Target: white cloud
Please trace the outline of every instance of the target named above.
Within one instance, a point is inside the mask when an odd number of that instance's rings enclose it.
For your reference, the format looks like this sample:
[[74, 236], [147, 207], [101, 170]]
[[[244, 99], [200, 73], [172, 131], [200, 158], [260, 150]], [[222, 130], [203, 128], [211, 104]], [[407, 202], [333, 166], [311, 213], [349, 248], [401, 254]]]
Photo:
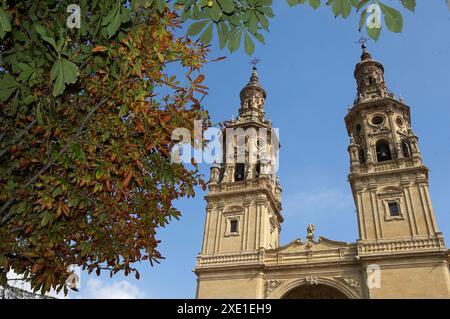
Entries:
[[146, 298], [142, 291], [140, 291], [138, 287], [124, 280], [115, 280], [111, 279], [110, 282], [106, 282], [103, 280], [96, 278], [89, 278], [85, 285], [83, 283], [79, 290], [79, 293], [72, 293], [71, 296], [78, 299], [131, 299]]
[[[81, 285], [79, 288], [79, 292], [74, 292], [69, 289], [69, 295], [65, 297], [63, 291], [57, 293], [53, 290], [45, 295], [49, 296], [61, 299], [65, 298], [84, 299], [133, 299], [146, 298], [145, 294], [136, 286], [124, 280], [115, 280], [113, 279], [103, 280], [96, 278], [90, 278], [85, 282], [81, 281]], [[22, 277], [11, 271], [8, 274], [8, 283], [10, 286], [19, 288], [31, 292], [30, 284], [21, 280], [17, 280]]]

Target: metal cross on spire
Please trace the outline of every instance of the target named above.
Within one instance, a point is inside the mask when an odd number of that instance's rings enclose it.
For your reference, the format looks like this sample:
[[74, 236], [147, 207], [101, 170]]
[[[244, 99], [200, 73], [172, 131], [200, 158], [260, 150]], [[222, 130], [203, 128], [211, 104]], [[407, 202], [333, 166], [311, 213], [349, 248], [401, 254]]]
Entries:
[[354, 43], [360, 44], [362, 49], [364, 50], [367, 49], [366, 43], [371, 40], [367, 38], [363, 37], [365, 36], [360, 36], [362, 37], [357, 41]]
[[256, 69], [256, 67], [259, 62], [261, 62], [261, 60], [257, 58], [255, 58], [249, 63], [254, 66], [252, 67]]

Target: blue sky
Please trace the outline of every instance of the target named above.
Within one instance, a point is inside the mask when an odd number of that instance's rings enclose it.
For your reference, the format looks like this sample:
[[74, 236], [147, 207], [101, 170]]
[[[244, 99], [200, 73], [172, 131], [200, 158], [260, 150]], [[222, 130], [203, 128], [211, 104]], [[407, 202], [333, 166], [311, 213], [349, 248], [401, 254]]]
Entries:
[[[315, 223], [317, 235], [336, 240], [354, 242], [358, 236], [355, 210], [347, 178], [349, 163], [347, 150], [348, 140], [344, 122], [347, 108], [355, 98], [356, 87], [352, 72], [362, 52], [356, 42], [361, 35], [357, 30], [358, 18], [354, 15], [346, 20], [334, 18], [329, 8], [322, 7], [315, 11], [307, 6], [288, 7], [284, 0], [274, 0], [276, 17], [271, 20], [270, 32], [266, 34], [266, 45], [257, 45], [254, 55], [262, 60], [258, 68], [261, 83], [267, 92], [266, 112], [280, 132], [281, 148], [279, 173], [283, 190], [283, 213], [285, 220], [282, 226], [281, 243], [286, 243], [298, 238], [305, 238], [307, 224]], [[450, 244], [450, 13], [444, 0], [418, 1], [416, 13], [404, 12], [404, 32], [396, 35], [384, 30], [378, 43], [369, 42], [368, 46], [374, 58], [384, 63], [386, 83], [397, 96], [402, 95], [411, 109], [413, 129], [420, 139], [420, 145], [425, 163], [430, 169], [430, 191], [439, 227]], [[183, 213], [181, 220], [171, 222], [167, 228], [159, 230], [160, 250], [167, 259], [153, 268], [147, 263], [138, 266], [141, 276], [140, 281], [119, 275], [114, 277], [82, 274], [81, 292], [70, 297], [195, 298], [196, 277], [192, 270], [202, 242], [205, 212], [204, 193], [198, 188], [196, 198], [178, 201], [176, 205]], [[251, 72], [250, 57], [242, 52], [230, 54], [213, 45], [210, 57], [227, 56], [225, 60], [208, 64], [204, 69], [206, 84], [210, 87], [209, 96], [203, 100], [214, 122], [226, 120], [237, 114], [240, 90], [248, 81]], [[205, 164], [201, 168], [207, 175], [210, 167]]]

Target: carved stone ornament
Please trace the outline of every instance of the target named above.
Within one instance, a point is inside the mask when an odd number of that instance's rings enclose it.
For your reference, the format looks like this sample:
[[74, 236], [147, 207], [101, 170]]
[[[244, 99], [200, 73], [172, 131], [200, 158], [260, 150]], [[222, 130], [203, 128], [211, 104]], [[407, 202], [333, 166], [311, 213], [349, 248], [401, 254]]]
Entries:
[[359, 288], [359, 282], [357, 280], [350, 278], [344, 278], [344, 282], [348, 285], [353, 288]]
[[314, 286], [318, 285], [318, 277], [314, 276], [308, 276], [310, 277], [306, 277], [305, 280], [306, 284], [310, 286]]
[[273, 290], [280, 286], [282, 282], [281, 280], [267, 280], [265, 284], [265, 297], [267, 298]]

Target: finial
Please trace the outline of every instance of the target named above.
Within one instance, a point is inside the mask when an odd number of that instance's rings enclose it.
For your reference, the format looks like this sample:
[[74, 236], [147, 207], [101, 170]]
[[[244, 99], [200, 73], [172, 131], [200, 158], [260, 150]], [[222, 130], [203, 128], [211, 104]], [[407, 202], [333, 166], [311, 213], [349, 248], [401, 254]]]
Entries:
[[359, 40], [354, 43], [361, 44], [361, 47], [364, 53], [365, 51], [366, 53], [367, 49], [366, 43], [371, 40], [362, 36]]
[[261, 62], [261, 60], [255, 57], [255, 58], [249, 63], [253, 65], [253, 69], [256, 69], [257, 64], [260, 62]]
[[361, 59], [362, 61], [367, 60], [371, 60], [372, 58], [369, 52], [368, 52], [366, 44], [366, 43], [371, 40], [362, 36], [359, 40], [354, 43], [356, 43], [361, 45], [362, 50], [362, 54]]
[[260, 63], [260, 60], [256, 58], [252, 60], [251, 63], [253, 66], [253, 68], [249, 83], [248, 82], [247, 86], [260, 86], [259, 80], [259, 76], [258, 75], [256, 66], [259, 61]]

